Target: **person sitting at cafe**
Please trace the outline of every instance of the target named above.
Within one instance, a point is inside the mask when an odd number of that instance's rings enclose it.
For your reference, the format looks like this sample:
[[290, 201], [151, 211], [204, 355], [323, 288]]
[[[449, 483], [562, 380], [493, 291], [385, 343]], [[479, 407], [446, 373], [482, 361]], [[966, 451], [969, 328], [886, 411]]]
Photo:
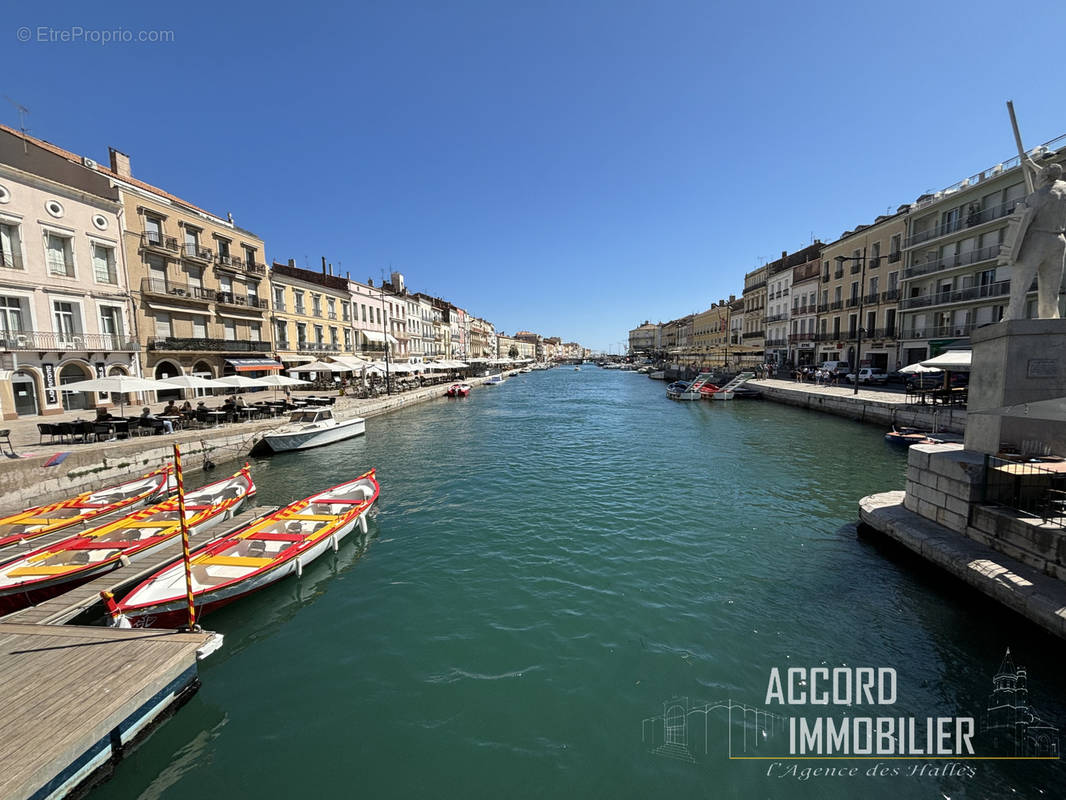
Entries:
[[246, 402], [243, 396], [238, 396], [235, 402], [235, 406], [238, 410], [246, 408]]
[[139, 420], [139, 424], [143, 427], [161, 427], [168, 434], [174, 432], [173, 425], [170, 420], [159, 420], [152, 416], [149, 407], [143, 407]]
[[162, 416], [178, 416], [180, 412], [174, 400], [170, 400], [161, 413]]
[[233, 420], [236, 415], [236, 404], [233, 397], [228, 397], [219, 409], [225, 413], [225, 421], [229, 422]]
[[99, 406], [96, 410], [96, 422], [105, 422], [113, 420], [114, 418], [107, 409]]

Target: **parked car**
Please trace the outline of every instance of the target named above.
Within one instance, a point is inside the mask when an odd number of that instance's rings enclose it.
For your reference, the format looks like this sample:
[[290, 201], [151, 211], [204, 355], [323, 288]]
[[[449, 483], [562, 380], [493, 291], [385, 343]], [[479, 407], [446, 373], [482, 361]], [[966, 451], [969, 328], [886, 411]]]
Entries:
[[[880, 368], [865, 367], [859, 369], [858, 381], [860, 385], [864, 384], [877, 385], [884, 385], [887, 381], [887, 376], [884, 370]], [[845, 379], [850, 383], [855, 382], [855, 374], [850, 372], [845, 375]]]

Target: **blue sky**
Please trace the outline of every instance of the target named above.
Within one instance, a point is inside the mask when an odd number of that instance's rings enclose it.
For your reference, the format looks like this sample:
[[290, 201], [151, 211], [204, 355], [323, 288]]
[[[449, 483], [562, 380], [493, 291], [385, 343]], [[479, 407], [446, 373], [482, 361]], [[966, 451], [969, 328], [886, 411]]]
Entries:
[[[397, 268], [413, 289], [443, 296], [511, 332], [523, 328], [614, 349], [637, 323], [695, 312], [741, 289], [743, 272], [818, 238], [830, 242], [847, 229], [1013, 155], [1014, 147], [1003, 101], [1013, 98], [1027, 147], [1066, 133], [1061, 53], [1066, 7], [1051, 2], [1030, 13], [993, 3], [763, 3], [438, 0], [434, 2], [357, 2], [341, 7], [270, 3], [163, 6], [59, 3], [8, 10], [2, 92], [28, 107], [30, 133], [104, 162], [109, 144], [131, 155], [134, 175], [220, 214], [227, 212], [266, 240], [268, 257], [317, 265], [322, 256], [362, 281]], [[38, 41], [38, 28], [172, 29], [174, 42], [159, 44]], [[17, 112], [3, 102], [0, 121], [17, 126]], [[21, 25], [32, 30], [30, 42], [17, 41]]]

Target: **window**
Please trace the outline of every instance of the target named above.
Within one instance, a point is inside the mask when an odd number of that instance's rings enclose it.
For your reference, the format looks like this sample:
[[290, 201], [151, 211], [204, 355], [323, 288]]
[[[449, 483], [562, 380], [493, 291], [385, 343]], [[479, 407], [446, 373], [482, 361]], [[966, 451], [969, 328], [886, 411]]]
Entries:
[[258, 342], [262, 341], [262, 332], [261, 323], [256, 322], [249, 324], [249, 332], [250, 340], [254, 342]]
[[58, 335], [60, 341], [66, 343], [72, 343], [75, 336], [81, 333], [80, 309], [74, 303], [65, 301], [53, 301], [53, 307], [55, 323], [55, 331]]
[[898, 287], [898, 272], [893, 272], [888, 274], [888, 291], [895, 291]]
[[162, 225], [159, 219], [145, 215], [145, 232], [146, 238], [149, 244], [158, 245], [163, 245]]
[[341, 302], [342, 317], [343, 321], [350, 321], [350, 306], [348, 302]]
[[344, 329], [344, 347], [345, 351], [351, 351], [351, 331], [348, 329]]
[[330, 337], [330, 343], [333, 348], [337, 348], [338, 344], [338, 336], [337, 329], [331, 326], [329, 329]]
[[191, 228], [184, 228], [184, 240], [187, 253], [198, 254], [199, 250], [198, 239], [198, 231]]
[[895, 234], [890, 239], [890, 254], [895, 254], [899, 253], [901, 246], [901, 242], [902, 234]]
[[154, 318], [155, 336], [158, 338], [167, 338], [172, 336], [172, 326], [171, 317], [168, 312], [156, 311]]
[[382, 324], [381, 308], [377, 308], [376, 310], [377, 316], [377, 322], [379, 325]]
[[297, 341], [301, 347], [305, 345], [307, 341], [306, 332], [306, 323], [296, 323], [297, 333]]
[[872, 296], [878, 294], [878, 288], [879, 280], [878, 276], [872, 276], [869, 280], [869, 295]]
[[49, 275], [68, 277], [75, 277], [71, 237], [52, 233], [46, 233], [45, 238], [47, 267]]
[[24, 322], [24, 311], [22, 298], [11, 296], [0, 296], [0, 332], [6, 336], [18, 333], [26, 329]]
[[851, 289], [850, 296], [851, 300], [856, 300], [859, 295], [859, 282], [856, 281], [851, 283]]
[[21, 244], [18, 224], [10, 223], [0, 223], [0, 267], [12, 269], [23, 269], [22, 259]]
[[236, 341], [237, 338], [236, 333], [236, 324], [234, 320], [228, 319], [224, 319], [223, 324], [224, 340], [229, 341]]
[[200, 315], [196, 315], [192, 317], [192, 329], [194, 338], [208, 338], [207, 327], [207, 317]]
[[842, 286], [836, 286], [834, 292], [834, 303], [840, 303], [842, 299]]
[[228, 263], [230, 259], [230, 241], [222, 238], [216, 239], [217, 251], [220, 260], [224, 263]]
[[300, 314], [305, 314], [304, 297], [304, 292], [294, 290], [294, 295], [295, 313]]
[[259, 297], [258, 293], [259, 285], [258, 281], [249, 280], [247, 283], [247, 298], [249, 306], [257, 307], [259, 304]]
[[101, 332], [110, 338], [115, 344], [120, 343], [123, 337], [122, 309], [111, 306], [101, 306], [99, 310], [100, 312], [100, 326]]
[[362, 321], [365, 322], [367, 321], [366, 305], [365, 304], [361, 304]]
[[203, 267], [192, 265], [186, 265], [185, 269], [190, 287], [197, 288], [203, 288], [203, 277], [204, 271]]
[[245, 244], [243, 247], [245, 264], [251, 266], [255, 266], [256, 253], [256, 249]]
[[219, 275], [219, 281], [220, 287], [219, 300], [233, 302], [233, 287], [232, 278], [227, 275]]
[[322, 315], [321, 300], [321, 295], [314, 293], [311, 294], [312, 310], [313, 315], [319, 317]]
[[94, 278], [96, 282], [115, 285], [117, 281], [114, 252], [113, 248], [96, 243], [91, 244]]
[[336, 303], [334, 298], [327, 298], [328, 318], [331, 319], [336, 319], [336, 312], [335, 307]]
[[276, 311], [285, 311], [286, 309], [284, 291], [284, 287], [278, 286], [274, 286], [274, 306]]
[[886, 311], [885, 322], [885, 337], [893, 337], [895, 333], [896, 309], [890, 308]]
[[877, 267], [881, 252], [881, 243], [880, 241], [872, 243], [870, 251], [871, 267]]
[[320, 345], [324, 343], [323, 332], [323, 327], [320, 325], [314, 325], [315, 343]]
[[876, 311], [867, 312], [866, 329], [866, 334], [873, 337], [876, 327]]
[[282, 321], [275, 321], [275, 336], [277, 347], [284, 349], [288, 347], [287, 330], [287, 324]]

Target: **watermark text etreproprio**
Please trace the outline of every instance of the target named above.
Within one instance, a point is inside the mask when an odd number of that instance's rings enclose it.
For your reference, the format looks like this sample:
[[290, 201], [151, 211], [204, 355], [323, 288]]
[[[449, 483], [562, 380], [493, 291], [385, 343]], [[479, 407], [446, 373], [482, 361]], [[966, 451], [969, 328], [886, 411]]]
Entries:
[[16, 37], [19, 42], [28, 43], [83, 43], [99, 45], [120, 44], [140, 44], [173, 43], [175, 39], [175, 31], [162, 29], [154, 30], [135, 30], [121, 27], [104, 29], [98, 28], [91, 28], [75, 25], [63, 27], [42, 25], [33, 27], [25, 26], [17, 28]]

